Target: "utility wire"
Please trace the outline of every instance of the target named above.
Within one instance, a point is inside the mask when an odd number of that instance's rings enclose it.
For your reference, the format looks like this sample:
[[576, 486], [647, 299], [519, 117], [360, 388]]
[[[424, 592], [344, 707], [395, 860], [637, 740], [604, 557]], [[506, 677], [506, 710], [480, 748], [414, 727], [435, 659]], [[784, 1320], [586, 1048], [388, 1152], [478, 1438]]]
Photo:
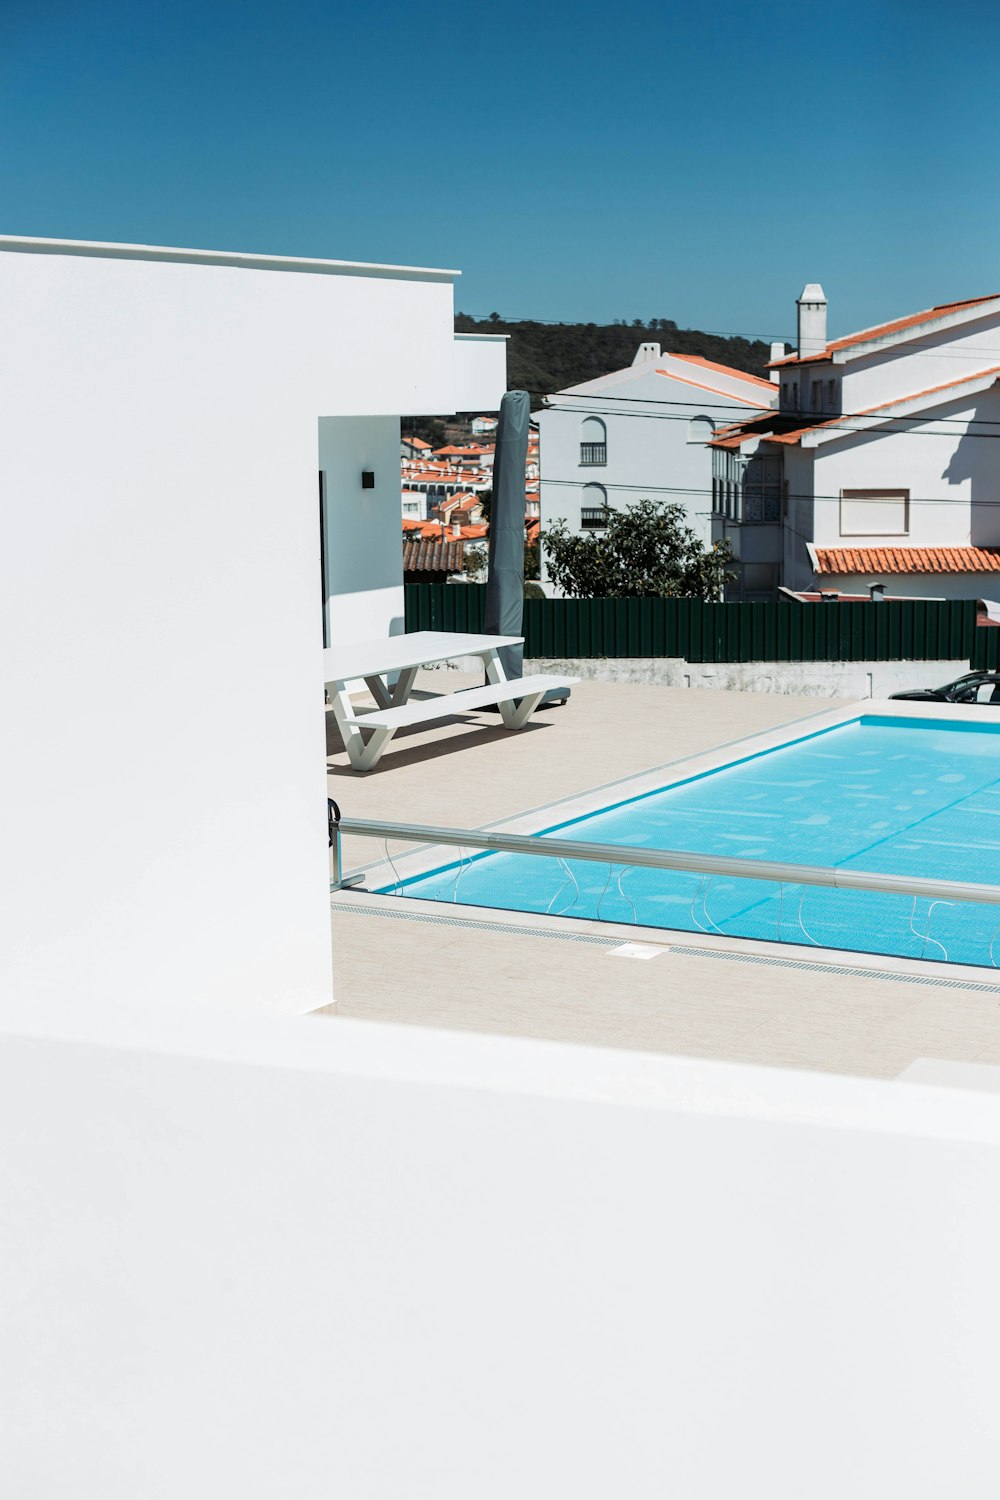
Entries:
[[[687, 329], [661, 330], [646, 325], [642, 328], [634, 328], [630, 325], [594, 324], [599, 329], [613, 328], [639, 335], [646, 333], [658, 333], [661, 339], [669, 339], [672, 333], [701, 335], [712, 337], [738, 339], [748, 343], [796, 343], [798, 334], [749, 334], [706, 329]], [[906, 339], [907, 353], [914, 351], [925, 352], [941, 358], [972, 358], [984, 353], [1000, 356], [1000, 350], [978, 346], [967, 351], [942, 349], [934, 343]], [[878, 329], [885, 325], [877, 325], [871, 331], [871, 339], [861, 339], [868, 330], [860, 330], [829, 342], [835, 345], [848, 338], [858, 343], [869, 342], [882, 347], [890, 347], [895, 335], [891, 332], [878, 336]], [[518, 318], [501, 318], [501, 322], [513, 326], [526, 323], [553, 327], [588, 328], [590, 324], [577, 321]], [[486, 316], [463, 313], [459, 315], [478, 321], [489, 322]], [[796, 352], [793, 348], [785, 357], [791, 360]], [[664, 348], [664, 355], [669, 354], [670, 350]], [[898, 321], [905, 321], [906, 314]], [[995, 299], [1000, 300], [1000, 292]]]
[[[983, 425], [1000, 426], [1000, 419], [953, 417], [933, 417], [920, 414], [882, 415], [879, 410], [832, 414], [828, 417], [821, 413], [793, 408], [770, 407], [751, 408], [744, 399], [734, 396], [730, 402], [698, 402], [659, 397], [619, 397], [598, 393], [578, 392], [566, 397], [564, 401], [545, 407], [547, 411], [577, 411], [586, 415], [596, 414], [595, 409], [573, 406], [576, 401], [596, 401], [649, 406], [681, 407], [700, 411], [719, 410], [738, 414], [733, 426], [779, 418], [814, 426], [829, 426], [833, 421], [870, 418], [876, 421], [932, 421], [962, 424], [973, 422]], [[656, 415], [648, 412], [623, 412], [609, 408], [605, 414], [643, 416]], [[544, 395], [539, 391], [528, 390], [529, 395]], [[920, 392], [913, 397], [901, 397], [900, 402], [918, 397]], [[744, 416], [739, 413], [739, 407], [746, 408]], [[554, 404], [556, 396], [546, 398]], [[959, 394], [950, 399], [963, 399]]]
[[[754, 422], [762, 425], [769, 416], [787, 418], [802, 425], [792, 427], [789, 431], [824, 431], [828, 433], [869, 433], [877, 428], [900, 423], [914, 424], [901, 429], [912, 435], [932, 437], [962, 436], [966, 438], [999, 439], [1000, 432], [982, 432], [969, 430], [976, 425], [1000, 426], [994, 419], [964, 418], [941, 418], [920, 414], [893, 416], [861, 412], [828, 418], [812, 413], [807, 415], [775, 409], [757, 416], [751, 415], [726, 425], [736, 427]], [[621, 411], [606, 407], [581, 407], [564, 405], [550, 409], [586, 416], [601, 415], [663, 421], [687, 422], [691, 419], [683, 413], [640, 411]], [[759, 436], [763, 441], [772, 438], [777, 441], [790, 434], [773, 433], [768, 427], [759, 425], [757, 430], [744, 433], [745, 438]], [[944, 422], [962, 423], [965, 431], [920, 430], [921, 425], [932, 426]], [[680, 404], [700, 411], [720, 409], [709, 404], [662, 402], [666, 405]]]
[[[617, 483], [598, 480], [544, 479], [540, 482], [545, 486], [564, 487], [579, 490], [587, 484], [595, 484], [607, 491], [636, 492], [645, 494], [654, 493], [714, 497], [716, 492], [713, 488], [704, 486], [673, 486], [650, 484]], [[806, 492], [784, 492], [780, 482], [733, 480], [720, 480], [721, 485], [728, 483], [753, 491], [778, 490], [782, 499], [841, 504], [841, 495], [818, 495]], [[928, 497], [910, 496], [908, 504], [955, 505], [966, 507], [1000, 508], [1000, 492], [996, 499], [990, 500], [964, 499], [960, 497]], [[886, 486], [887, 495], [891, 487]]]

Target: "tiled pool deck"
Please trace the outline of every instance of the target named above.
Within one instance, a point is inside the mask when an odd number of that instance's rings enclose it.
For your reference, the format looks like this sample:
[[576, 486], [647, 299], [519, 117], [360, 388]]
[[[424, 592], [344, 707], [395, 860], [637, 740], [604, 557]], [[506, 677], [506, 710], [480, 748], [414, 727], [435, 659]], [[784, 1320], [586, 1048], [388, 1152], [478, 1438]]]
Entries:
[[[482, 913], [421, 903], [377, 903], [354, 891], [332, 898], [337, 1014], [891, 1078], [920, 1057], [1000, 1063], [1000, 977], [983, 972], [979, 989], [935, 965], [930, 978], [891, 960], [870, 960], [881, 973], [848, 973], [814, 950], [800, 964], [776, 946], [723, 941], [702, 946], [645, 933], [661, 950], [651, 962], [612, 956], [613, 934], [605, 941], [592, 924], [568, 923], [555, 934], [524, 920], [517, 930], [497, 930]], [[491, 714], [399, 736], [376, 771], [362, 776], [351, 771], [329, 715], [329, 787], [345, 815], [462, 827], [483, 826], [705, 750], [829, 710], [831, 700], [584, 681], [566, 707], [545, 711], [528, 730], [509, 735]], [[344, 840], [347, 867], [380, 859], [383, 851], [369, 840]], [[440, 691], [441, 674], [427, 672], [419, 686]], [[457, 673], [448, 675], [449, 688], [473, 683]]]

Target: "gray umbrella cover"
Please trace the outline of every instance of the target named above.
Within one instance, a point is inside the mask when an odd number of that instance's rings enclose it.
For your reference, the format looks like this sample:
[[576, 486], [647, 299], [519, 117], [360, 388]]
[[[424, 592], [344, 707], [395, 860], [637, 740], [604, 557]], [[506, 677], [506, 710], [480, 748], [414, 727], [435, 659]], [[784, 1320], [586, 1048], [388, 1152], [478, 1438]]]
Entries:
[[[528, 392], [511, 390], [503, 396], [500, 409], [493, 474], [493, 485], [489, 529], [489, 563], [485, 615], [485, 632], [498, 635], [520, 635], [522, 631], [526, 494], [526, 465], [529, 430], [530, 404]], [[522, 677], [523, 646], [501, 648], [499, 655], [508, 678]]]

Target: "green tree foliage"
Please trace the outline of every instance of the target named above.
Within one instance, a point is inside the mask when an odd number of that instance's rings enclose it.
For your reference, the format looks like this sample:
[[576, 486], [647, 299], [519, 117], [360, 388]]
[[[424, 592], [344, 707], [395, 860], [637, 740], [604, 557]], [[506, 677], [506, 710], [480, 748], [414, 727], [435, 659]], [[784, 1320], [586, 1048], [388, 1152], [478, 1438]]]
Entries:
[[506, 322], [495, 313], [481, 321], [460, 313], [456, 317], [456, 332], [508, 333], [508, 388], [531, 391], [533, 408], [540, 405], [541, 397], [630, 365], [641, 342], [656, 342], [669, 352], [697, 355], [746, 372], [764, 376], [769, 354], [768, 343], [678, 328], [672, 320], [660, 318], [608, 324], [582, 323], [544, 324], [530, 321]]
[[478, 580], [485, 573], [488, 563], [488, 551], [484, 548], [470, 548], [465, 551], [463, 562], [463, 570], [470, 580]]
[[442, 419], [432, 416], [412, 416], [403, 418], [401, 426], [401, 436], [406, 437], [416, 437], [431, 444], [432, 448], [444, 447], [450, 438], [446, 424]]
[[721, 599], [725, 583], [733, 576], [727, 566], [734, 556], [728, 542], [714, 544], [707, 550], [686, 523], [682, 505], [643, 499], [631, 507], [607, 507], [607, 528], [602, 532], [580, 536], [570, 532], [564, 519], [557, 521], [544, 535], [550, 579], [568, 595], [583, 598], [619, 598], [680, 597], [715, 601]]

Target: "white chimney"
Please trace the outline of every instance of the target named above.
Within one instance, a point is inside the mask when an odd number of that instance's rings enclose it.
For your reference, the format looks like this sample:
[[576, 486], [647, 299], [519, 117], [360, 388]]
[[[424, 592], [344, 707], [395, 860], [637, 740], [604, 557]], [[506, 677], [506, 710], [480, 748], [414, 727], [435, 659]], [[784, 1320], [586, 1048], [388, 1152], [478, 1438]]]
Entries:
[[825, 351], [827, 341], [827, 300], [821, 286], [815, 282], [806, 285], [797, 302], [798, 314], [798, 354], [800, 358]]
[[[769, 362], [774, 363], [775, 361], [783, 359], [786, 355], [786, 344], [782, 341], [780, 342], [771, 342], [770, 347]], [[780, 383], [781, 376], [780, 371], [772, 369], [770, 372], [770, 380], [774, 383]]]
[[658, 361], [661, 357], [661, 347], [659, 343], [654, 343], [650, 342], [641, 344], [638, 348], [633, 360], [633, 366], [649, 361]]

